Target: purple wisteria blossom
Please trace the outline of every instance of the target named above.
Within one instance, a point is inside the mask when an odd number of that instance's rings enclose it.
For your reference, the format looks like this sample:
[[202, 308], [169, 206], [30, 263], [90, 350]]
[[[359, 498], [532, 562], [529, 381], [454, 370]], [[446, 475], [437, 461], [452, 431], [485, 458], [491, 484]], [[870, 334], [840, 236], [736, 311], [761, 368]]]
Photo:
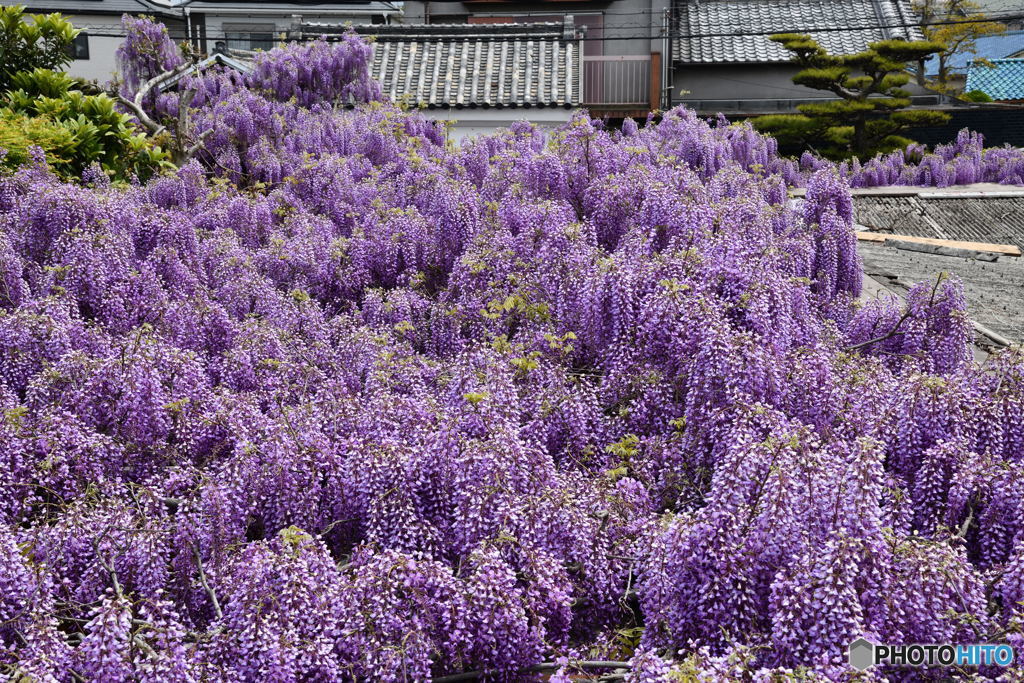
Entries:
[[[1020, 150], [983, 150], [971, 135], [903, 167], [895, 155], [856, 168], [782, 159], [770, 138], [681, 109], [614, 132], [580, 114], [550, 134], [526, 123], [454, 147], [432, 120], [376, 100], [366, 72], [370, 46], [349, 38], [267, 52], [250, 81], [223, 73], [192, 77], [196, 125], [213, 131], [192, 163], [144, 184], [62, 183], [37, 162], [0, 179], [0, 671], [15, 680], [160, 681], [425, 681], [462, 673], [493, 681], [575, 680], [609, 674], [632, 681], [916, 680], [922, 672], [895, 668], [856, 675], [846, 662], [846, 646], [858, 636], [891, 643], [1021, 641], [1024, 554], [1024, 354], [1013, 348], [975, 365], [962, 286], [952, 279], [920, 283], [901, 306], [857, 303], [861, 272], [851, 221], [850, 187], [879, 182], [1013, 181]], [[807, 184], [806, 201], [796, 210], [786, 197], [794, 184]], [[161, 49], [147, 54], [159, 69], [170, 63]]]

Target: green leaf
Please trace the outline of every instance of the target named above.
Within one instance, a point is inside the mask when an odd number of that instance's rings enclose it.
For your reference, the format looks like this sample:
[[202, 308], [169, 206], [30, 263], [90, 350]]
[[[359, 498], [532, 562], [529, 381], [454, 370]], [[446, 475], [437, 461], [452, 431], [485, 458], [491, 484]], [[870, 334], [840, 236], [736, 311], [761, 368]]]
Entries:
[[476, 406], [488, 397], [488, 394], [484, 393], [471, 392], [463, 394], [463, 398], [469, 403], [474, 406]]

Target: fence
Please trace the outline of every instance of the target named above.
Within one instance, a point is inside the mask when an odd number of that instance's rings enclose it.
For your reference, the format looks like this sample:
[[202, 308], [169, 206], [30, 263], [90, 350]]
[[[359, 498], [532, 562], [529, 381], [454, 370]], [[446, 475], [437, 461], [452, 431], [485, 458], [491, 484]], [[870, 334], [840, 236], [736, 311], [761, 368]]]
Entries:
[[583, 78], [583, 100], [586, 105], [646, 106], [650, 103], [651, 85], [651, 55], [636, 55], [634, 56], [582, 56]]

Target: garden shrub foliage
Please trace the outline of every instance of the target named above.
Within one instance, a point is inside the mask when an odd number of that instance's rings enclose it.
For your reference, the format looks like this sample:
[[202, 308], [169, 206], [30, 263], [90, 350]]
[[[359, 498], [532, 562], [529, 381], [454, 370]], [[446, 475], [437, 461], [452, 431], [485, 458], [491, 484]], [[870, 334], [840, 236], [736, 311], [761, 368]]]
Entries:
[[[856, 304], [860, 283], [848, 183], [832, 166], [812, 171], [804, 205], [789, 204], [786, 189], [801, 171], [747, 126], [710, 125], [682, 108], [655, 123], [611, 133], [582, 114], [549, 135], [524, 122], [454, 149], [436, 123], [381, 102], [347, 110], [291, 101], [222, 76], [209, 76], [197, 116], [216, 128], [208, 153], [171, 175], [120, 188], [91, 172], [78, 184], [61, 183], [39, 159], [0, 181], [0, 627], [4, 672], [44, 680], [257, 680], [419, 680], [477, 670], [496, 680], [531, 679], [524, 667], [556, 661], [552, 680], [569, 680], [578, 659], [632, 659], [632, 681], [800, 674], [823, 680], [845, 676], [845, 646], [860, 635], [886, 642], [1019, 641], [1024, 575], [1024, 357], [1012, 350], [973, 365], [961, 286], [953, 279], [923, 284], [909, 296], [907, 315], [890, 303]], [[259, 77], [274, 90], [281, 80], [263, 70]], [[303, 61], [286, 54], [279, 63], [293, 70]]]

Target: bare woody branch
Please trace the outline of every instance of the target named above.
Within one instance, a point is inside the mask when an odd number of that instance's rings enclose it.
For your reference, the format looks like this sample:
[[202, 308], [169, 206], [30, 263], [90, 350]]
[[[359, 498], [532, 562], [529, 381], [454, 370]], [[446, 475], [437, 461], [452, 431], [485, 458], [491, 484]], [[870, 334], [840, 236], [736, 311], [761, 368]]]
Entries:
[[[860, 343], [845, 347], [844, 351], [854, 351], [859, 349], [888, 339], [896, 335], [902, 325], [909, 317], [911, 313], [910, 308], [905, 308], [904, 312], [890, 330], [884, 334]], [[946, 273], [940, 273], [937, 278], [932, 290], [928, 305], [931, 306], [934, 302], [938, 287], [946, 278]]]
[[119, 102], [131, 110], [136, 117], [153, 135], [157, 135], [165, 130], [164, 126], [154, 121], [144, 110], [143, 103], [147, 95], [154, 89], [167, 81], [184, 73], [192, 67], [191, 63], [186, 62], [171, 70], [161, 73], [145, 82], [139, 89], [131, 100], [115, 92], [115, 94]]
[[203, 566], [202, 560], [198, 546], [194, 542], [192, 545], [194, 557], [198, 570], [199, 579], [202, 586], [211, 600], [214, 611], [218, 619], [222, 619], [223, 615], [221, 607], [215, 591], [208, 582]]

